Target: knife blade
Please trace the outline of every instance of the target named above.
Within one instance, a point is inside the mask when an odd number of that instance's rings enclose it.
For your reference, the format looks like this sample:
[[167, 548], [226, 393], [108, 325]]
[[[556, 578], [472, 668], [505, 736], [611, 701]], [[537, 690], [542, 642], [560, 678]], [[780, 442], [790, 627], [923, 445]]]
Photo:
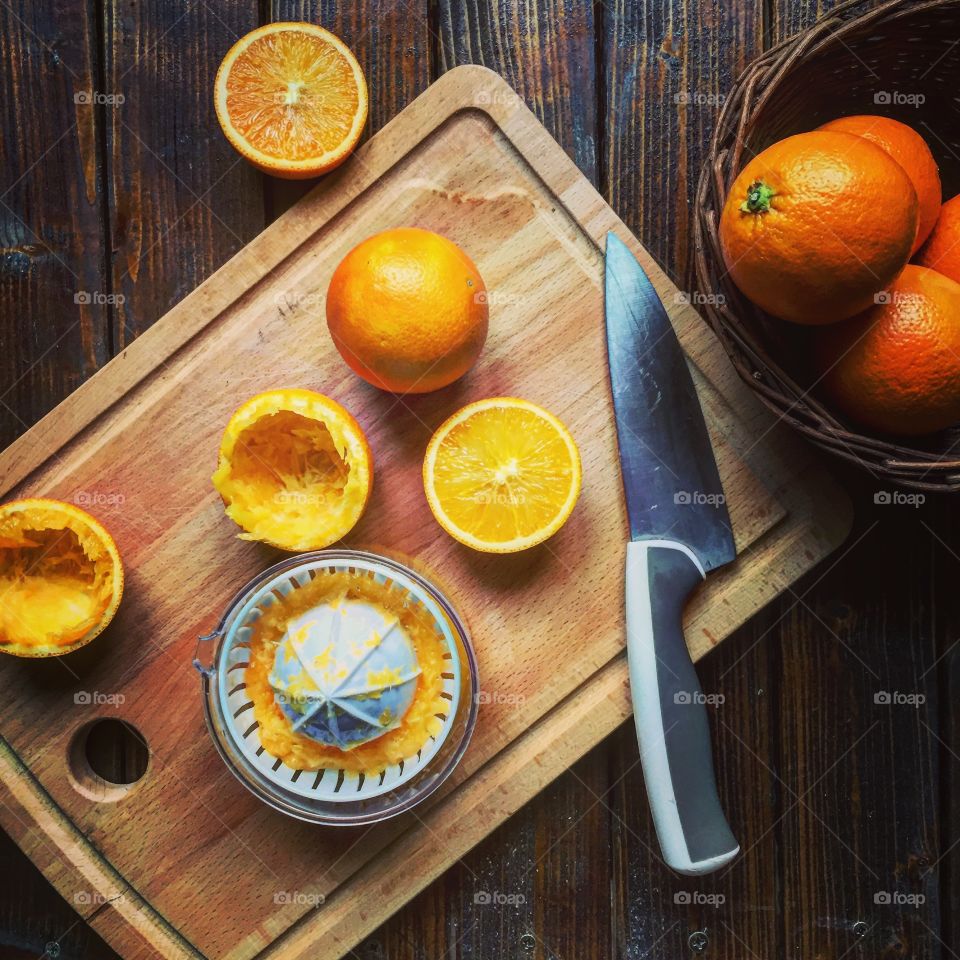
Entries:
[[696, 390], [684, 355], [660, 298], [636, 258], [616, 234], [608, 233], [606, 242], [605, 309], [609, 366], [623, 482], [631, 538], [627, 546], [625, 596], [629, 669], [636, 727], [648, 796], [664, 860], [676, 872], [692, 875], [709, 873], [729, 863], [740, 852], [720, 805], [713, 768], [706, 705], [682, 631], [682, 614], [685, 601], [708, 573], [737, 556], [723, 490]]

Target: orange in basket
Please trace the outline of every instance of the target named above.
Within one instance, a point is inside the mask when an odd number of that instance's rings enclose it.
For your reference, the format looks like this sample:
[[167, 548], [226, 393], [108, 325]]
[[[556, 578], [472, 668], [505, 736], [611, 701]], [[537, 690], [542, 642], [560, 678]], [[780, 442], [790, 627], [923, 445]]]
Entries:
[[931, 269], [908, 264], [889, 290], [878, 296], [878, 303], [865, 313], [819, 332], [818, 351], [820, 368], [825, 372], [823, 385], [838, 407], [854, 421], [884, 433], [919, 435], [935, 432], [960, 421], [960, 284]]
[[936, 222], [941, 208], [942, 192], [937, 163], [926, 141], [918, 132], [908, 125], [889, 117], [870, 115], [856, 115], [839, 118], [824, 125], [818, 129], [844, 132], [863, 137], [881, 148], [902, 166], [910, 178], [917, 192], [919, 203], [919, 218], [917, 234], [913, 247], [914, 252], [925, 242]]
[[935, 270], [960, 283], [960, 194], [942, 205], [939, 217], [926, 243], [914, 260], [918, 264]]
[[874, 293], [888, 286], [907, 262], [917, 234], [918, 198], [908, 174], [886, 152], [863, 137], [832, 131], [814, 131], [782, 139], [749, 161], [734, 181], [719, 220], [719, 237], [726, 269], [740, 290], [768, 313], [793, 322], [816, 325], [845, 319], [872, 305]]

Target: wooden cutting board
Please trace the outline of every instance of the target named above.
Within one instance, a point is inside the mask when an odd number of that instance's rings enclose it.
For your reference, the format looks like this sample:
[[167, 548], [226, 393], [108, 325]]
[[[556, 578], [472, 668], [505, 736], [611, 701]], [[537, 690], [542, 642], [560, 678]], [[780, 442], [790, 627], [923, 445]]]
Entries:
[[[66, 898], [128, 960], [138, 956], [244, 958], [339, 958], [481, 838], [628, 717], [623, 616], [623, 564], [627, 533], [605, 359], [602, 290], [604, 236], [611, 229], [629, 244], [654, 279], [692, 364], [713, 439], [740, 553], [736, 563], [712, 576], [688, 607], [685, 635], [699, 658], [840, 543], [849, 528], [849, 504], [804, 444], [776, 424], [738, 379], [701, 319], [510, 88], [492, 72], [470, 65], [446, 74], [302, 201], [0, 456], [0, 496], [44, 495], [85, 504], [114, 534], [128, 567], [127, 591], [117, 620], [92, 646], [59, 662], [0, 661], [0, 820]], [[256, 801], [220, 762], [203, 724], [199, 679], [190, 663], [197, 635], [212, 629], [234, 591], [278, 556], [268, 549], [238, 540], [210, 485], [220, 435], [233, 409], [258, 390], [297, 385], [330, 394], [353, 412], [369, 435], [377, 464], [372, 504], [348, 544], [409, 555], [438, 578], [470, 625], [479, 658], [483, 699], [476, 734], [459, 770], [430, 805], [400, 819], [366, 829], [338, 830], [296, 823]], [[334, 266], [360, 238], [396, 225], [419, 225], [450, 236], [475, 259], [490, 292], [491, 335], [480, 363], [463, 381], [437, 394], [401, 399], [372, 390], [349, 371], [331, 346], [324, 322], [324, 294]], [[476, 555], [437, 528], [421, 492], [420, 463], [430, 433], [446, 416], [471, 399], [512, 393], [545, 405], [568, 424], [582, 449], [583, 496], [566, 528], [546, 545], [515, 557]], [[103, 716], [120, 717], [138, 729], [151, 750], [146, 774], [129, 788], [111, 787], [87, 770], [82, 743], [91, 722]]]

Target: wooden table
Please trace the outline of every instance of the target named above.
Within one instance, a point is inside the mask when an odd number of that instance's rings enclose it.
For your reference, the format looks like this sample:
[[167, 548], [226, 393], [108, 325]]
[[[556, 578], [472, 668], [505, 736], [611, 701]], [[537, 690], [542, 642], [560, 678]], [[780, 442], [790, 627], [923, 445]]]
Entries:
[[[266, 20], [314, 20], [345, 38], [364, 66], [371, 89], [370, 133], [377, 129], [446, 69], [465, 62], [480, 62], [503, 74], [683, 289], [691, 287], [689, 233], [693, 188], [720, 99], [750, 58], [809, 23], [832, 4], [826, 0], [705, 0], [485, 2], [478, 0], [356, 0], [348, 3], [272, 0], [0, 0], [0, 88], [5, 106], [0, 167], [0, 445], [7, 444], [177, 302], [307, 189], [265, 178], [239, 159], [224, 141], [212, 112], [211, 87], [217, 64], [235, 38]], [[960, 951], [957, 921], [949, 908], [958, 883], [956, 783], [960, 758], [960, 712], [950, 709], [960, 687], [958, 664], [960, 526], [948, 499], [901, 506], [875, 502], [886, 486], [838, 467], [857, 504], [857, 524], [845, 547], [700, 665], [704, 691], [725, 695], [713, 730], [721, 793], [745, 852], [731, 870], [698, 881], [672, 876], [659, 862], [631, 728], [623, 727], [390, 921], [355, 953], [359, 958], [679, 958], [700, 948], [719, 958], [953, 957]], [[5, 836], [0, 841], [0, 956], [112, 956]], [[120, 743], [102, 747], [116, 768], [133, 761]]]

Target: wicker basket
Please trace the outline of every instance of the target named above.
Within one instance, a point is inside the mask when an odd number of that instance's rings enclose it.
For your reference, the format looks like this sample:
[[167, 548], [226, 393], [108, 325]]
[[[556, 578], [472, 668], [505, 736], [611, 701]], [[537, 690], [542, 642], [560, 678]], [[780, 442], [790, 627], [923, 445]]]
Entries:
[[726, 273], [717, 236], [718, 218], [733, 180], [747, 159], [783, 137], [811, 129], [840, 115], [879, 113], [909, 122], [925, 136], [940, 164], [945, 200], [960, 191], [960, 123], [956, 86], [960, 70], [960, 0], [893, 0], [880, 4], [850, 0], [805, 32], [769, 50], [744, 71], [724, 103], [698, 185], [695, 223], [696, 275], [703, 309], [740, 374], [775, 413], [831, 453], [863, 466], [874, 475], [902, 486], [933, 491], [960, 490], [960, 430], [954, 429], [906, 446], [894, 439], [864, 434], [832, 412], [816, 395], [805, 359], [810, 331], [770, 318], [741, 295]]

